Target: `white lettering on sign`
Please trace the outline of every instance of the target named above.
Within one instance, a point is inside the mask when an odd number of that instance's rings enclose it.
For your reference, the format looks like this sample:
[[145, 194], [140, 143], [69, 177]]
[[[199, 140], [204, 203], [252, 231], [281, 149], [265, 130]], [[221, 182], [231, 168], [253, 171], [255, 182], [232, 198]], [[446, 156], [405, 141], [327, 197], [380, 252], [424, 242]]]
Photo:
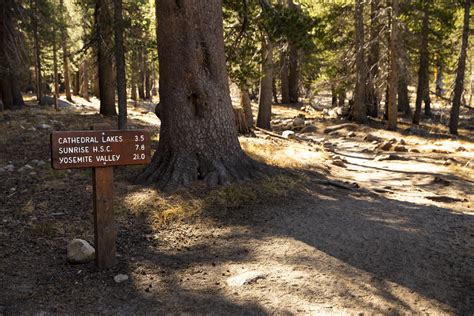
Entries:
[[62, 164], [67, 164], [82, 163], [93, 162], [92, 160], [92, 156], [86, 156], [78, 157], [74, 156], [72, 157], [59, 157], [59, 162]]
[[120, 155], [109, 155], [105, 156], [96, 156], [96, 161], [99, 162], [109, 162], [118, 161], [120, 159]]
[[58, 143], [61, 144], [78, 144], [95, 143], [99, 143], [97, 137], [61, 137], [58, 139]]
[[102, 143], [120, 142], [123, 142], [123, 137], [121, 136], [102, 136]]

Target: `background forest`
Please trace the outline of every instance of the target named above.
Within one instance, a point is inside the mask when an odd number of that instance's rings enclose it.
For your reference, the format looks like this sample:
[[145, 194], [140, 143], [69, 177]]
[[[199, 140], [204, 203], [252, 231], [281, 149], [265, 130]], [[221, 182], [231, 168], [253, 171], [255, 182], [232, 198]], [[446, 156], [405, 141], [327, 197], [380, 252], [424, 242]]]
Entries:
[[[414, 125], [427, 118], [440, 117], [447, 124], [449, 119], [450, 133], [458, 134], [459, 107], [471, 107], [473, 91], [473, 53], [468, 44], [470, 1], [360, 1], [224, 0], [223, 4], [226, 59], [230, 80], [240, 89], [246, 123], [251, 126], [253, 121], [250, 105], [251, 99], [260, 103], [255, 126], [270, 130], [271, 103], [296, 103], [303, 100], [318, 108], [318, 94], [330, 92], [332, 105], [340, 114], [361, 122], [367, 122], [367, 117], [380, 117], [388, 120], [388, 129], [395, 129], [397, 115], [411, 116]], [[79, 95], [87, 99], [94, 95], [101, 100], [101, 114], [116, 115], [115, 90], [119, 98], [118, 104], [124, 103], [124, 97], [134, 100], [150, 100], [158, 94], [158, 54], [156, 40], [155, 6], [153, 1], [71, 0], [6, 0], [1, 3], [0, 58], [2, 67], [0, 71], [1, 110], [24, 106], [22, 94], [33, 95], [39, 104], [56, 104], [57, 95], [64, 93], [67, 100], [72, 101], [71, 95]], [[124, 75], [116, 78], [115, 68], [122, 64]]]

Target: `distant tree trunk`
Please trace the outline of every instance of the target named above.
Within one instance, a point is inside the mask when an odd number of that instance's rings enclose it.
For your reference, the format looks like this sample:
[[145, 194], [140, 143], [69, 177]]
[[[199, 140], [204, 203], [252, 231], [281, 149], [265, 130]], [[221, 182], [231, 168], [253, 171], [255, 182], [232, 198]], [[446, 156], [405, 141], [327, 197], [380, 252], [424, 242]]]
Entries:
[[277, 89], [275, 76], [272, 76], [272, 88], [273, 102], [276, 104], [278, 104], [278, 93]]
[[444, 83], [443, 82], [444, 76], [443, 71], [444, 73], [444, 69], [442, 61], [438, 58], [437, 62], [436, 63], [436, 78], [435, 83], [436, 85], [435, 90], [437, 95], [439, 96], [443, 96], [445, 91], [444, 91], [443, 87]]
[[[410, 101], [408, 91], [409, 78], [408, 63], [409, 62], [406, 49], [404, 43], [401, 39], [396, 47], [398, 47], [399, 67], [398, 85], [397, 87], [398, 93], [397, 91], [398, 97], [398, 111], [402, 112], [406, 115], [411, 115]], [[403, 35], [400, 34], [401, 30], [398, 28], [399, 34], [399, 39], [403, 38]]]
[[[64, 86], [66, 97], [68, 101], [72, 102], [71, 90], [70, 86], [69, 65], [69, 54], [67, 44], [67, 28], [63, 26], [61, 29], [61, 42], [63, 54], [63, 64], [64, 82]], [[61, 19], [64, 25], [66, 24], [64, 17], [66, 9], [64, 6], [64, 0], [60, 0]]]
[[43, 94], [43, 90], [41, 62], [41, 51], [39, 38], [38, 25], [38, 20], [37, 18], [39, 14], [37, 0], [31, 0], [31, 4], [34, 9], [34, 13], [30, 16], [32, 16], [32, 25], [33, 31], [35, 62], [35, 69], [36, 89], [36, 93], [37, 101], [40, 105]]
[[398, 94], [398, 111], [402, 112], [406, 115], [410, 115], [411, 113], [410, 103], [409, 99], [408, 90], [408, 83], [406, 78], [403, 74], [403, 70], [399, 71], [401, 72], [398, 78], [398, 84], [397, 88]]
[[260, 90], [259, 97], [259, 106], [257, 120], [257, 127], [263, 128], [269, 130], [271, 129], [271, 122], [272, 94], [272, 83], [273, 71], [272, 44], [269, 39], [267, 35], [264, 35], [262, 42], [262, 54], [263, 60], [261, 68]]
[[158, 95], [157, 90], [158, 92], [157, 88], [156, 71], [155, 66], [155, 62], [152, 62], [152, 85], [151, 94], [152, 96], [156, 96]]
[[96, 0], [95, 17], [97, 39], [98, 61], [99, 86], [100, 90], [100, 114], [107, 116], [113, 116], [117, 115], [115, 104], [115, 94], [113, 65], [110, 60], [113, 44], [112, 37], [113, 35], [111, 21], [112, 21], [111, 4], [111, 0]]
[[344, 89], [340, 89], [339, 93], [338, 94], [338, 106], [343, 107], [345, 105], [346, 95], [346, 90]]
[[391, 20], [390, 47], [390, 70], [388, 76], [388, 102], [387, 106], [388, 122], [387, 130], [397, 130], [397, 121], [398, 107], [396, 102], [397, 96], [398, 70], [398, 57], [397, 55], [398, 51], [397, 47], [398, 37], [398, 0], [391, 0], [391, 4], [392, 8], [390, 16]]
[[354, 101], [352, 109], [352, 116], [353, 120], [363, 123], [367, 121], [366, 112], [365, 94], [366, 88], [367, 69], [364, 58], [364, 39], [363, 0], [356, 0], [355, 13], [355, 29], [356, 43], [355, 47], [356, 51], [356, 81], [355, 86]]
[[463, 26], [462, 41], [461, 50], [458, 63], [454, 91], [453, 101], [450, 115], [449, 128], [450, 133], [454, 135], [458, 135], [458, 129], [459, 115], [461, 102], [461, 98], [464, 88], [464, 81], [467, 49], [468, 45], [469, 29], [470, 10], [471, 4], [471, 0], [465, 0], [464, 17]]
[[221, 0], [191, 1], [179, 1], [157, 0], [158, 44], [160, 72], [160, 86], [161, 124], [159, 145], [151, 163], [137, 180], [146, 183], [155, 182], [160, 188], [171, 189], [181, 185], [188, 185], [199, 179], [206, 181], [209, 186], [229, 183], [255, 177], [259, 173], [257, 164], [244, 153], [239, 144], [229, 89], [225, 63]]
[[336, 89], [334, 85], [335, 84], [331, 84], [331, 103], [332, 107], [336, 107], [338, 103], [338, 101]]
[[73, 93], [76, 97], [77, 96], [79, 95], [80, 87], [80, 71], [78, 70], [79, 71], [75, 71], [74, 75], [73, 88]]
[[137, 53], [134, 49], [132, 52], [131, 71], [131, 76], [130, 74], [131, 80], [131, 84], [130, 97], [134, 102], [135, 107], [137, 103], [137, 74], [138, 70], [137, 63]]
[[246, 122], [249, 127], [251, 127], [254, 125], [254, 121], [252, 112], [251, 101], [248, 88], [245, 84], [240, 87], [241, 97], [241, 106], [243, 109], [245, 117]]
[[145, 99], [150, 100], [151, 100], [151, 73], [149, 67], [147, 58], [145, 58]]
[[429, 24], [429, 2], [425, 2], [423, 6], [423, 15], [421, 35], [420, 59], [419, 63], [417, 92], [415, 104], [415, 111], [413, 117], [413, 124], [419, 124], [420, 120], [421, 113], [422, 107], [422, 101], [426, 100], [426, 96], [429, 92], [429, 84], [428, 69], [429, 65], [428, 46]]
[[[289, 97], [291, 103], [299, 103], [299, 78], [298, 59], [299, 55], [297, 46], [295, 42], [290, 39], [288, 42], [288, 65], [289, 73], [288, 71], [289, 91]], [[295, 11], [299, 11], [300, 9], [292, 0], [288, 0], [288, 8]]]
[[289, 44], [289, 73], [288, 77], [289, 85], [289, 95], [291, 103], [299, 103], [299, 80], [298, 57], [298, 48], [294, 45]]
[[118, 107], [119, 111], [118, 122], [118, 129], [126, 129], [127, 125], [127, 97], [126, 86], [125, 63], [124, 51], [123, 38], [123, 27], [122, 4], [122, 0], [114, 0], [114, 26], [115, 48], [116, 76], [116, 81], [118, 100]]
[[89, 95], [89, 78], [88, 71], [89, 73], [87, 58], [83, 61], [81, 68], [81, 73], [82, 73], [80, 93], [83, 98], [89, 102], [90, 102]]
[[99, 72], [98, 65], [94, 65], [93, 70], [92, 85], [93, 83], [93, 94], [96, 98], [100, 99], [100, 93], [99, 76]]
[[140, 48], [140, 50], [138, 56], [138, 63], [139, 67], [138, 78], [138, 94], [140, 99], [143, 100], [145, 99], [145, 65], [143, 53], [143, 48]]
[[280, 73], [281, 95], [281, 103], [286, 104], [290, 103], [289, 87], [288, 74], [288, 67], [287, 54], [286, 50], [283, 50], [280, 54]]
[[380, 23], [379, 18], [381, 7], [381, 2], [378, 0], [371, 0], [370, 4], [371, 4], [370, 18], [371, 22], [370, 27], [370, 41], [368, 61], [369, 73], [369, 78], [367, 86], [367, 114], [372, 117], [378, 117], [379, 102], [379, 98], [377, 93], [376, 84], [376, 80], [378, 75], [379, 69], [378, 65], [380, 57], [380, 44], [379, 36], [380, 38], [381, 28], [382, 24]]
[[57, 111], [59, 109], [58, 105], [59, 93], [58, 73], [57, 58], [57, 47], [56, 34], [56, 30], [53, 29], [53, 38], [54, 36], [53, 43], [53, 69], [54, 75], [53, 73], [54, 87], [54, 93], [53, 97], [54, 103], [54, 107]]

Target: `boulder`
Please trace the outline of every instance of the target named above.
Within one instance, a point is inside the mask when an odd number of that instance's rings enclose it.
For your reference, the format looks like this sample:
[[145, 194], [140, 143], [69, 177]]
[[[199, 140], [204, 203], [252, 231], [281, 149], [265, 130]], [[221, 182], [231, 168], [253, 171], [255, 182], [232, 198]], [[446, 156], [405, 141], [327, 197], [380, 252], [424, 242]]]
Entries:
[[365, 140], [369, 142], [373, 142], [375, 141], [377, 142], [381, 142], [383, 139], [382, 138], [369, 133], [370, 134], [368, 134], [364, 137], [364, 141]]
[[67, 260], [72, 263], [86, 263], [94, 260], [95, 254], [95, 249], [86, 241], [82, 239], [74, 239], [67, 245]]
[[229, 278], [226, 281], [227, 285], [234, 287], [237, 287], [257, 282], [257, 280], [263, 279], [267, 278], [265, 274], [259, 271], [248, 271]]
[[347, 136], [348, 137], [356, 137], [356, 133], [353, 131], [352, 131], [348, 133]]
[[292, 123], [293, 127], [298, 128], [304, 127], [305, 123], [305, 120], [304, 119], [300, 117], [295, 117], [297, 118], [294, 118]]
[[114, 276], [114, 280], [116, 283], [120, 283], [128, 280], [130, 278], [127, 275], [123, 274], [118, 274]]
[[405, 146], [399, 145], [398, 145], [394, 147], [394, 150], [397, 152], [408, 152], [408, 150]]
[[317, 128], [313, 125], [308, 125], [304, 127], [301, 131], [301, 133], [313, 133], [317, 132]]
[[429, 136], [430, 134], [429, 132], [423, 129], [414, 127], [413, 126], [409, 128], [408, 128], [403, 131], [404, 134], [413, 135], [415, 135], [425, 137]]
[[382, 150], [387, 151], [391, 149], [392, 145], [392, 143], [390, 142], [385, 142], [381, 144], [378, 148]]
[[286, 130], [282, 132], [282, 136], [285, 138], [289, 139], [293, 139], [297, 136], [295, 136], [295, 132], [290, 130]]

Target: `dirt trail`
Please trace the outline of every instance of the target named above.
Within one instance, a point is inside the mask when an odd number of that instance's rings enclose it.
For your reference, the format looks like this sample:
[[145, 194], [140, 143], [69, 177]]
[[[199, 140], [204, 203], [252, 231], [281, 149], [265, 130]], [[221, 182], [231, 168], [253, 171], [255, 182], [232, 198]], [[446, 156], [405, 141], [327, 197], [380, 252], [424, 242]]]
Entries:
[[[241, 138], [243, 145], [252, 154], [261, 146], [271, 148], [268, 154], [290, 172], [305, 178], [304, 189], [295, 191], [272, 204], [256, 203], [237, 209], [212, 211], [157, 227], [153, 226], [146, 216], [138, 216], [125, 209], [118, 214], [118, 267], [98, 273], [92, 264], [70, 265], [65, 262], [65, 245], [73, 236], [93, 241], [90, 195], [90, 173], [79, 170], [57, 173], [45, 166], [26, 173], [17, 171], [1, 174], [0, 271], [0, 314], [70, 313], [139, 314], [149, 313], [264, 314], [471, 314], [474, 310], [474, 229], [472, 168], [464, 167], [473, 158], [474, 146], [472, 140], [428, 139], [359, 126], [349, 138], [347, 128], [331, 135], [325, 134], [323, 128], [340, 122], [314, 120], [316, 131], [303, 140], [285, 140], [257, 133], [258, 138]], [[1, 157], [0, 168], [12, 161], [17, 168], [35, 159], [48, 160], [48, 130], [29, 131], [30, 126], [36, 126], [38, 113], [33, 117], [8, 113], [0, 122], [6, 132], [1, 140], [5, 155]], [[66, 115], [45, 111], [40, 112], [46, 121], [53, 119], [58, 128], [81, 129], [102, 118], [79, 107]], [[117, 206], [127, 196], [144, 189], [130, 184], [128, 172], [119, 168], [116, 172]], [[139, 111], [132, 112], [135, 126], [159, 126], [157, 118]], [[376, 149], [380, 144], [393, 138], [399, 146], [402, 138], [407, 151], [416, 148], [421, 152], [399, 152]], [[249, 284], [230, 287], [228, 279], [252, 271], [261, 276]], [[118, 273], [127, 274], [131, 279], [118, 285], [112, 278]], [[369, 132], [383, 139], [377, 143], [363, 139]], [[302, 113], [286, 109], [282, 114], [287, 119]]]

